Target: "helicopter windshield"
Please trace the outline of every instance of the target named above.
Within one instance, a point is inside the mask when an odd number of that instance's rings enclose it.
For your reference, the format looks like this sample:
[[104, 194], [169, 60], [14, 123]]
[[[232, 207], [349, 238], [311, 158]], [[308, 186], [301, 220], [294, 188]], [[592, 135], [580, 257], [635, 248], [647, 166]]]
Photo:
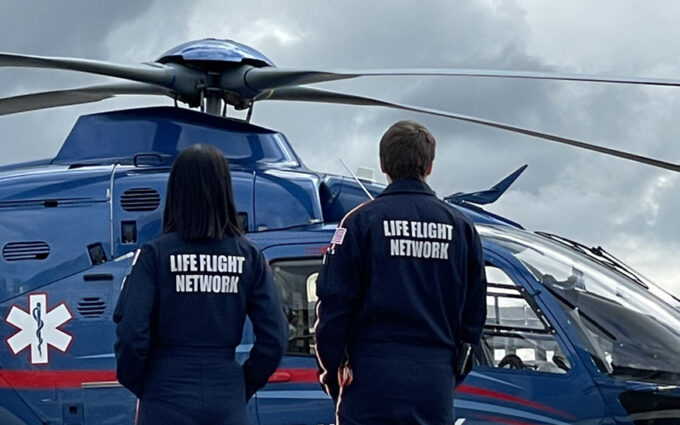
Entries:
[[680, 350], [680, 312], [664, 297], [660, 297], [643, 282], [637, 281], [615, 269], [602, 264], [575, 248], [543, 236], [503, 227], [477, 226], [481, 236], [508, 250], [556, 299], [585, 343], [585, 347], [600, 371], [617, 378], [676, 384], [680, 381], [680, 364], [677, 360], [677, 354]]

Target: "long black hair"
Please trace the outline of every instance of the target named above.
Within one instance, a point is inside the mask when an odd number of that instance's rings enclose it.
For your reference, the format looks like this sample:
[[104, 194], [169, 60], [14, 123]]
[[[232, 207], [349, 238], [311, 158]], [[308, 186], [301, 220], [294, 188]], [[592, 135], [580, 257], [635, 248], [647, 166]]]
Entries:
[[225, 156], [213, 146], [202, 144], [197, 144], [184, 149], [175, 159], [169, 176], [163, 220], [163, 232], [177, 232], [181, 238], [186, 240], [203, 239], [219, 239], [225, 236], [235, 236], [243, 233], [239, 226], [234, 200], [229, 165]]

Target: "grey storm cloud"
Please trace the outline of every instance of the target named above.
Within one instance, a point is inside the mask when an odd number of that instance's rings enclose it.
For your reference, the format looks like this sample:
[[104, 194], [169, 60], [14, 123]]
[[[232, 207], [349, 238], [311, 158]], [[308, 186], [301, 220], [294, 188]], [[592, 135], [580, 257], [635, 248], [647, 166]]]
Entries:
[[146, 11], [151, 4], [151, 1], [138, 1], [94, 2], [86, 0], [68, 0], [56, 2], [47, 2], [12, 0], [5, 0], [1, 6], [0, 23], [0, 48], [4, 51], [17, 51], [41, 55], [64, 56], [69, 55], [103, 59], [108, 57], [108, 48], [105, 42], [110, 31], [118, 25]]
[[[647, 76], [672, 78], [680, 73], [677, 43], [667, 43], [680, 35], [672, 18], [680, 5], [574, 1], [561, 4], [525, 1], [345, 1], [261, 1], [241, 2], [220, 0], [131, 2], [89, 2], [84, 0], [40, 3], [11, 1], [3, 4], [0, 16], [0, 51], [84, 57], [133, 63], [153, 60], [166, 50], [185, 41], [204, 37], [229, 38], [255, 47], [282, 67], [313, 68], [375, 68], [430, 67], [482, 68]], [[679, 181], [672, 173], [523, 136], [440, 118], [376, 108], [272, 102], [255, 105], [254, 123], [285, 132], [309, 168], [346, 175], [337, 158], [343, 158], [351, 167], [372, 166], [380, 180], [376, 141], [396, 119], [413, 118], [429, 126], [438, 139], [437, 157], [431, 183], [440, 195], [487, 188], [524, 163], [530, 166], [510, 192], [489, 210], [508, 216], [531, 229], [549, 230], [594, 245], [602, 245], [680, 294], [680, 269], [674, 264], [680, 241], [676, 220], [680, 213]], [[320, 87], [496, 120], [671, 161], [680, 162], [680, 146], [674, 142], [680, 134], [680, 105], [672, 89], [593, 84], [470, 78], [399, 78], [366, 78], [325, 84]], [[0, 118], [0, 164], [52, 156], [79, 114], [146, 104], [170, 104], [167, 100], [133, 98]], [[72, 73], [0, 69], [0, 96], [103, 82], [101, 78]]]

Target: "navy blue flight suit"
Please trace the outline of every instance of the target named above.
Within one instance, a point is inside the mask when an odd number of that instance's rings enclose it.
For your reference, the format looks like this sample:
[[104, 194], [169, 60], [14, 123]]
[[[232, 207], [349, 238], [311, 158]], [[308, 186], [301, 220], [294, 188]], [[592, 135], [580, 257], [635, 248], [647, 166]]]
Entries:
[[[453, 424], [454, 364], [458, 349], [463, 342], [478, 344], [486, 316], [486, 280], [480, 239], [471, 221], [461, 213], [438, 198], [424, 181], [400, 179], [393, 182], [374, 200], [361, 205], [347, 215], [339, 225], [326, 255], [317, 285], [317, 351], [323, 388], [336, 400], [338, 425], [359, 424]], [[347, 361], [353, 372], [353, 380], [347, 387], [339, 384], [338, 371]]]
[[[245, 237], [227, 237], [223, 239], [186, 242], [175, 233], [167, 233], [143, 246], [124, 285], [113, 317], [117, 323], [115, 348], [118, 381], [140, 398], [138, 424], [247, 424], [246, 402], [267, 380], [279, 365], [287, 339], [287, 324], [270, 270], [262, 253]], [[256, 342], [242, 367], [234, 360], [235, 350], [241, 340], [246, 314], [252, 321]]]

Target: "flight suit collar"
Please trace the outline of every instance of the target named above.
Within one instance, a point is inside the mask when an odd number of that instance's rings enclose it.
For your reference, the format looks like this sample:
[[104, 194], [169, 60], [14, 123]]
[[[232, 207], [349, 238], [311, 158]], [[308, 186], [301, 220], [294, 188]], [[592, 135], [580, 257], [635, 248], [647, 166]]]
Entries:
[[418, 193], [436, 196], [436, 193], [423, 181], [415, 179], [398, 179], [390, 183], [379, 196], [383, 196], [400, 193]]

